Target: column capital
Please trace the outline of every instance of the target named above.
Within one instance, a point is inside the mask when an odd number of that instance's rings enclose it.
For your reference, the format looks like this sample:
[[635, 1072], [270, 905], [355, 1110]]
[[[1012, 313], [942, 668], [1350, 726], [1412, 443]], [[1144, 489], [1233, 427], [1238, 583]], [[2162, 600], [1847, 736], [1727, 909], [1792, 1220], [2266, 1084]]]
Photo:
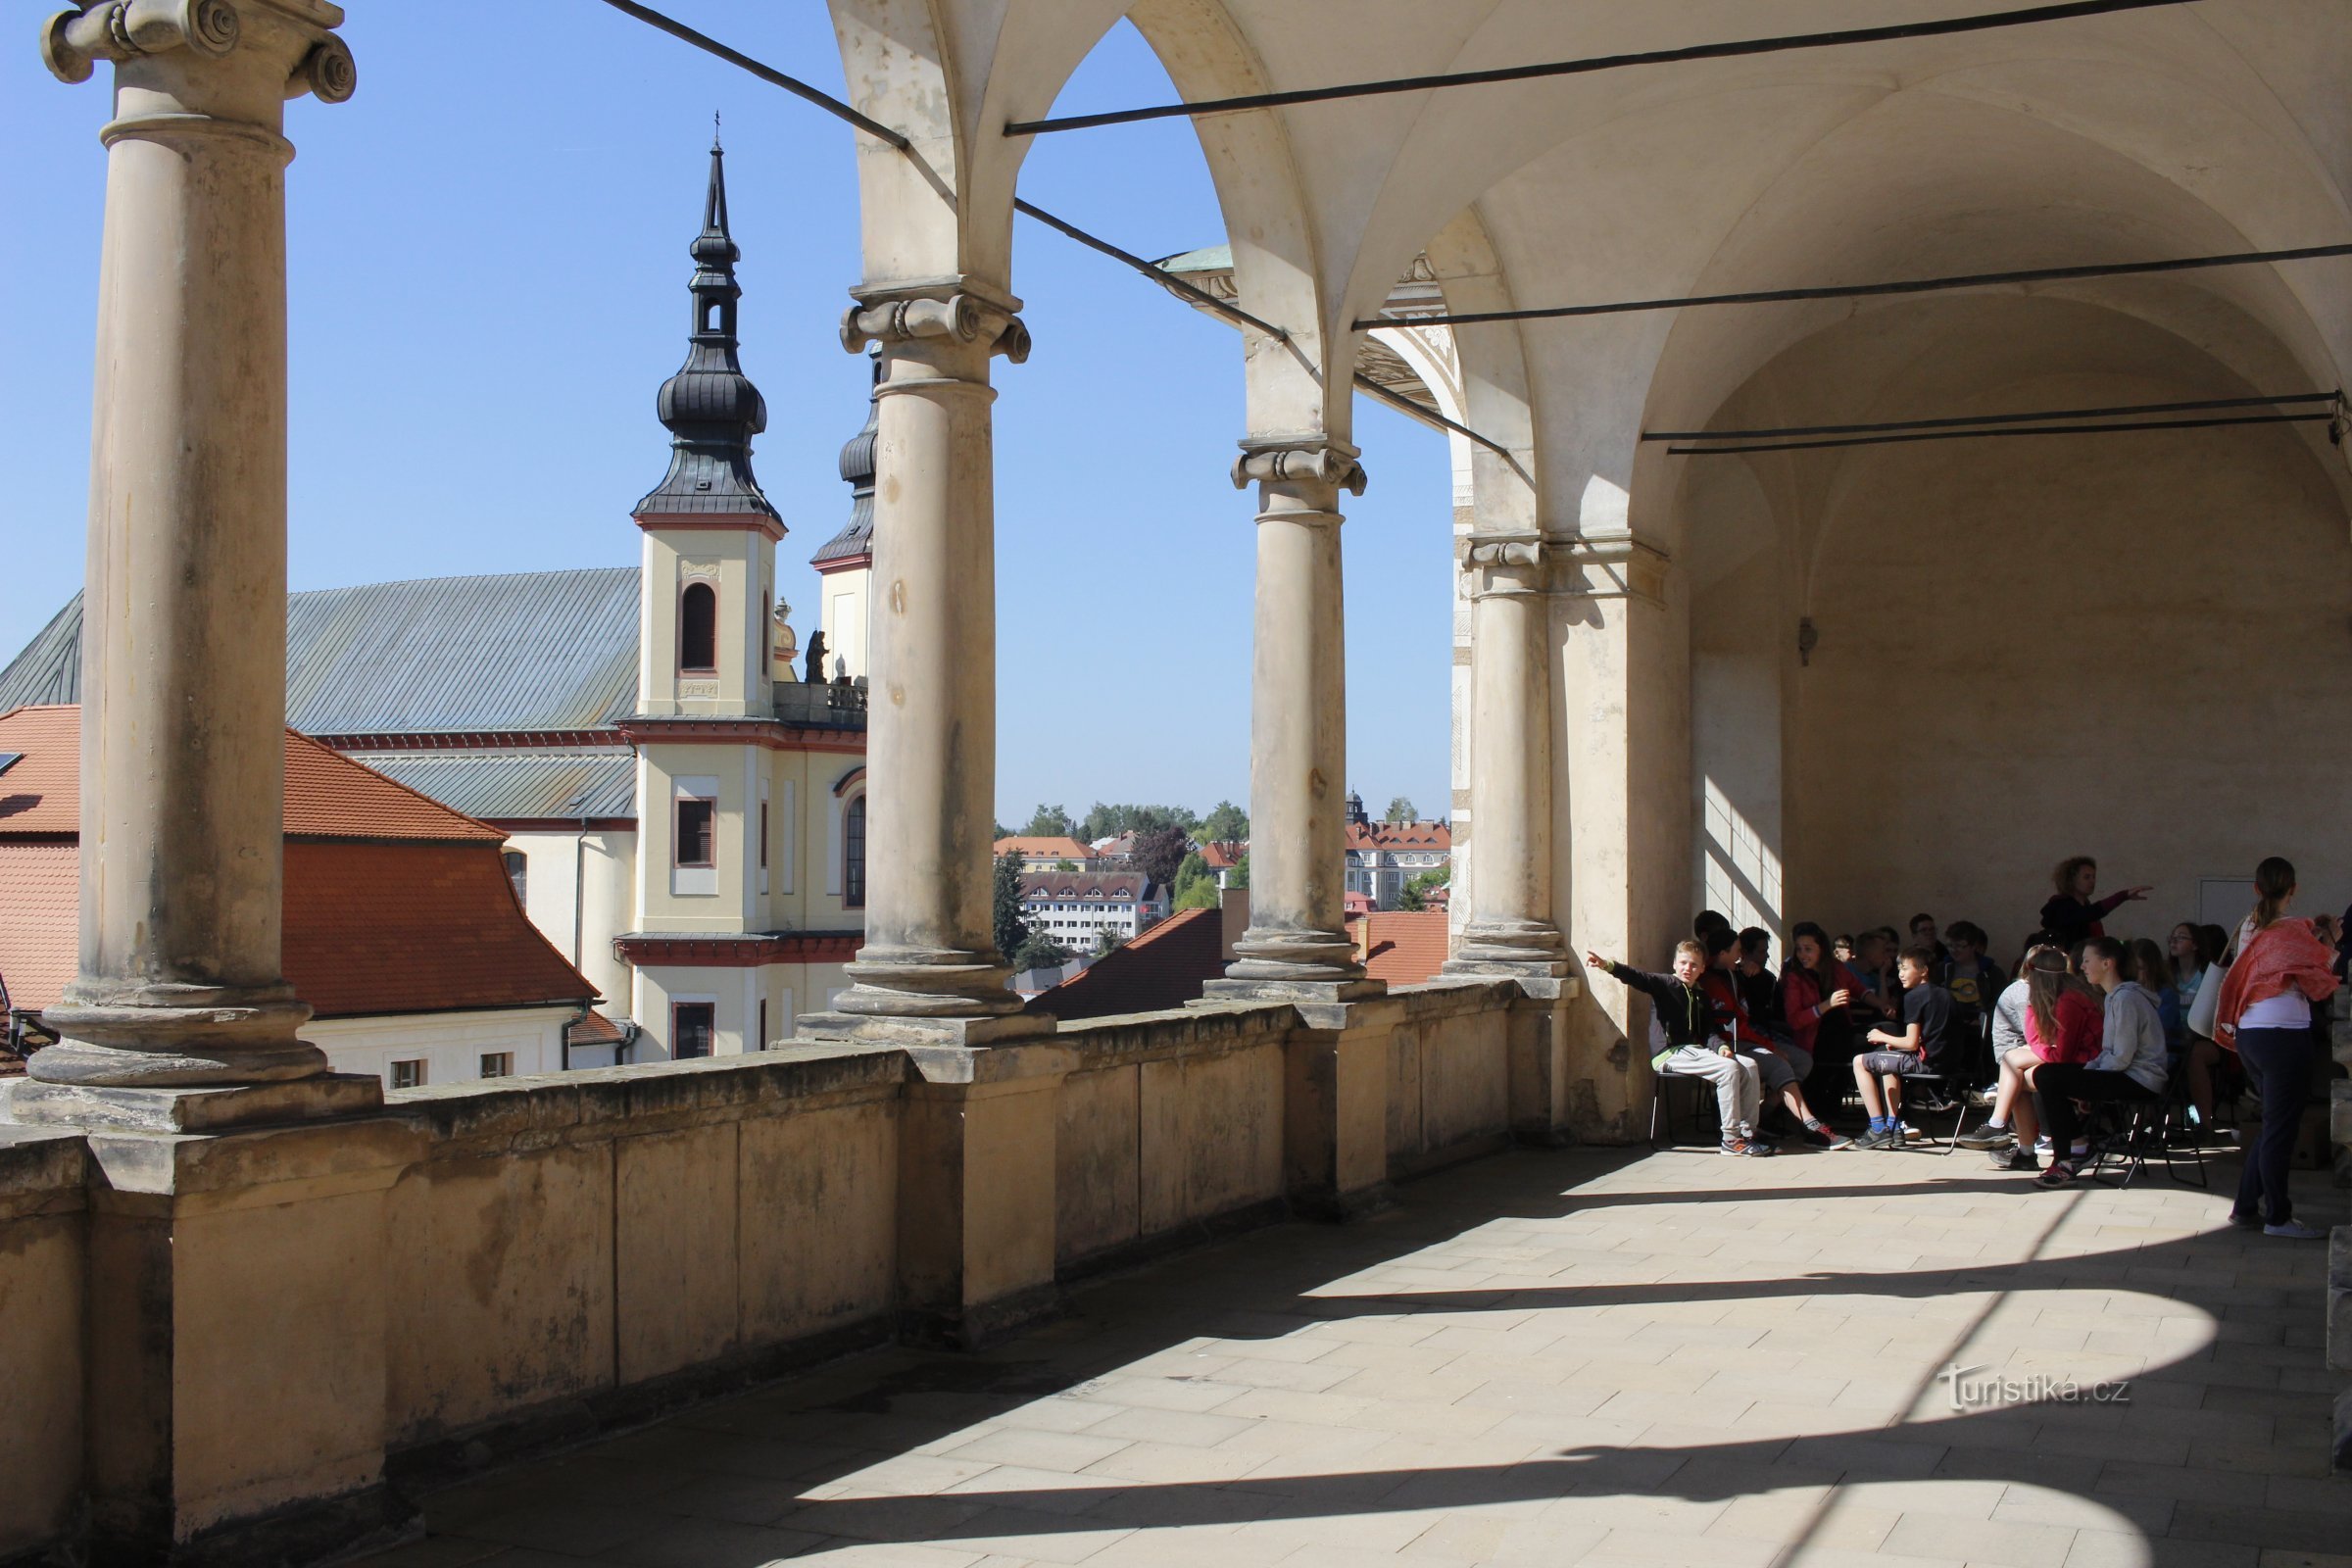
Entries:
[[1543, 535], [1528, 533], [1471, 533], [1456, 541], [1456, 567], [1470, 578], [1470, 597], [1475, 600], [1493, 595], [1515, 596], [1540, 596], [1547, 592], [1546, 573], [1557, 560], [1557, 552]]
[[851, 290], [856, 303], [844, 313], [839, 333], [846, 351], [858, 354], [871, 342], [889, 346], [926, 338], [947, 339], [965, 344], [988, 343], [990, 354], [1004, 354], [1011, 364], [1024, 364], [1032, 346], [1028, 330], [1017, 315], [1021, 301], [973, 279], [954, 279], [909, 285], [862, 286]]
[[295, 57], [283, 82], [282, 98], [310, 93], [328, 103], [346, 102], [356, 92], [357, 69], [348, 46], [330, 30], [344, 21], [342, 8], [322, 0], [82, 0], [81, 5], [55, 13], [42, 24], [41, 57], [52, 74], [71, 85], [88, 80], [98, 61], [119, 64], [183, 52], [191, 61], [221, 60], [259, 37], [262, 50]]
[[1529, 592], [1505, 579], [1523, 579], [1541, 583], [1541, 591], [1555, 597], [1589, 599], [1637, 599], [1662, 605], [1673, 561], [1665, 552], [1631, 534], [1592, 535], [1544, 532], [1540, 534], [1469, 535], [1456, 555], [1461, 570], [1482, 573], [1482, 581], [1473, 586], [1473, 598], [1485, 592]]
[[1240, 442], [1242, 452], [1230, 471], [1235, 489], [1245, 489], [1252, 483], [1304, 483], [1329, 485], [1360, 497], [1368, 483], [1358, 448], [1324, 435], [1247, 438]]

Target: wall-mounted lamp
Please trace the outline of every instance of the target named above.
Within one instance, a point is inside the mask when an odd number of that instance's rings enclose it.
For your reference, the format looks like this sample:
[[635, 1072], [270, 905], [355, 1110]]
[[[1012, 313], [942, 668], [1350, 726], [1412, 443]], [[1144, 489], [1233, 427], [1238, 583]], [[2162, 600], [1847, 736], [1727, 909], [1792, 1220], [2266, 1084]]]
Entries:
[[1801, 666], [1809, 666], [1811, 654], [1818, 645], [1819, 634], [1810, 616], [1800, 618], [1796, 643]]

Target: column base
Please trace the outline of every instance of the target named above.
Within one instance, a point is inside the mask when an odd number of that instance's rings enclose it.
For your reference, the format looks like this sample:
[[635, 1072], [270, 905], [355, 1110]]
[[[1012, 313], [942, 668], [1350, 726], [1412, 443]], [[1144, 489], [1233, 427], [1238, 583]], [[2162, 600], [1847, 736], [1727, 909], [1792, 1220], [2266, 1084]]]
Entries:
[[1007, 989], [1011, 971], [994, 952], [903, 947], [887, 948], [867, 944], [845, 969], [854, 986], [838, 998], [834, 1006], [841, 1013], [891, 1019], [963, 1019], [1020, 1013], [1024, 1000]]
[[1051, 1015], [1024, 1013], [955, 1017], [872, 1015], [838, 1011], [799, 1015], [795, 1022], [794, 1038], [917, 1048], [972, 1049], [997, 1046], [1053, 1035], [1058, 1025]]
[[323, 1051], [296, 1037], [313, 1010], [285, 986], [246, 989], [163, 984], [115, 987], [78, 979], [68, 986], [62, 1003], [43, 1011], [43, 1023], [62, 1037], [57, 1044], [34, 1054], [27, 1064], [28, 1077], [44, 1082], [136, 1089], [226, 1086], [294, 1081], [326, 1074], [330, 1067]]
[[[72, 1126], [85, 1129], [178, 1134], [211, 1133], [261, 1125], [280, 1125], [379, 1113], [384, 1103], [381, 1080], [373, 1075], [329, 1073], [288, 1082], [188, 1087], [157, 1086], [132, 1087], [28, 1079], [16, 1085], [6, 1103], [6, 1119], [27, 1125]], [[63, 1048], [53, 1046], [35, 1054], [35, 1059]]]
[[1354, 946], [1344, 932], [1251, 925], [1235, 944], [1236, 959], [1226, 967], [1227, 980], [1257, 983], [1352, 983], [1363, 981], [1365, 970], [1356, 957]]
[[1491, 978], [1508, 978], [1526, 981], [1562, 981], [1571, 978], [1567, 961], [1558, 957], [1545, 958], [1532, 956], [1508, 957], [1476, 956], [1458, 955], [1445, 961], [1440, 972], [1446, 975]]
[[1385, 996], [1388, 990], [1387, 982], [1358, 975], [1350, 979], [1322, 980], [1244, 977], [1237, 972], [1244, 966], [1238, 963], [1230, 967], [1227, 978], [1205, 981], [1200, 1004], [1217, 1004], [1248, 1001], [1339, 1004]]

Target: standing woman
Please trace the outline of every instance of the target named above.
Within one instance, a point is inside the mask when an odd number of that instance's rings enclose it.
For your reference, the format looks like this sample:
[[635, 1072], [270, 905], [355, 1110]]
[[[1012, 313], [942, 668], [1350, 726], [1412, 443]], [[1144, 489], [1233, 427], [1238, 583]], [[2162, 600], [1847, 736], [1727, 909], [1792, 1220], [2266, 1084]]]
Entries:
[[2333, 973], [2335, 922], [2326, 915], [2304, 920], [2286, 914], [2296, 893], [2296, 871], [2289, 861], [2276, 856], [2263, 860], [2254, 873], [2259, 902], [2239, 931], [2236, 957], [2225, 976], [2216, 1020], [2216, 1040], [2236, 1052], [2261, 1096], [2261, 1125], [2257, 1146], [2248, 1153], [2231, 1220], [2242, 1227], [2262, 1226], [2265, 1235], [2294, 1240], [2319, 1240], [2327, 1234], [2292, 1219], [2288, 1180], [2292, 1148], [2309, 1093], [2315, 1055], [2311, 1003], [2330, 998], [2339, 983]]
[[2054, 937], [2058, 946], [2072, 953], [2087, 939], [2103, 935], [2102, 918], [2127, 902], [2144, 898], [2151, 890], [2147, 885], [2129, 888], [2104, 900], [2093, 901], [2097, 879], [2097, 863], [2091, 857], [2076, 856], [2061, 861], [2051, 873], [2055, 894], [2042, 906], [2040, 926]]

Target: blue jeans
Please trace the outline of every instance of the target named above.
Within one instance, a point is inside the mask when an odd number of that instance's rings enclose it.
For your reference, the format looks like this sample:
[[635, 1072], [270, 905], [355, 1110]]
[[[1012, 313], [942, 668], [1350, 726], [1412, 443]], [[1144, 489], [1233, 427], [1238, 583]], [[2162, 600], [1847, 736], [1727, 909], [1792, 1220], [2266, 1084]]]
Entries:
[[2288, 1180], [2293, 1145], [2309, 1096], [2314, 1053], [2313, 1033], [2308, 1029], [2240, 1029], [2235, 1042], [2240, 1061], [2259, 1090], [2262, 1122], [2255, 1147], [2248, 1151], [2233, 1212], [2238, 1219], [2282, 1224], [2292, 1218]]

